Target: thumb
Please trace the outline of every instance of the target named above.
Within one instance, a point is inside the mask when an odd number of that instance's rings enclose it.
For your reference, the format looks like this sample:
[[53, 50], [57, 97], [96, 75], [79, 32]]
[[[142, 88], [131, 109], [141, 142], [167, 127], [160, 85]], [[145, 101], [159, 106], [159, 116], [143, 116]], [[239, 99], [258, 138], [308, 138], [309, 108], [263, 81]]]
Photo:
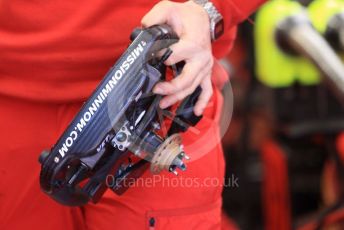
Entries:
[[182, 26], [181, 19], [176, 15], [177, 9], [177, 4], [181, 4], [180, 3], [176, 3], [168, 1], [169, 0], [163, 0], [165, 1], [161, 1], [157, 4], [142, 18], [141, 23], [144, 28], [149, 27], [155, 25], [159, 25], [166, 24], [172, 27], [172, 28], [180, 37], [182, 30]]

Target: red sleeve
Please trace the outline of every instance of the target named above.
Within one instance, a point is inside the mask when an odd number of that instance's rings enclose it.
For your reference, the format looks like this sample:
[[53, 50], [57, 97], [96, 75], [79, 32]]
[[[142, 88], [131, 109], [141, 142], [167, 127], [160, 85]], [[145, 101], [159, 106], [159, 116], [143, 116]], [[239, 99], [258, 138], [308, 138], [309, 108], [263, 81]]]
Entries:
[[225, 27], [227, 30], [231, 28], [244, 20], [251, 14], [262, 4], [267, 1], [265, 0], [212, 0], [212, 1], [223, 16], [224, 17]]
[[213, 43], [213, 53], [215, 57], [219, 59], [224, 57], [231, 49], [235, 39], [236, 35], [236, 25], [244, 20], [258, 8], [261, 4], [265, 2], [265, 0], [212, 0], [216, 7], [224, 17], [225, 28], [225, 32], [223, 36], [218, 40]]

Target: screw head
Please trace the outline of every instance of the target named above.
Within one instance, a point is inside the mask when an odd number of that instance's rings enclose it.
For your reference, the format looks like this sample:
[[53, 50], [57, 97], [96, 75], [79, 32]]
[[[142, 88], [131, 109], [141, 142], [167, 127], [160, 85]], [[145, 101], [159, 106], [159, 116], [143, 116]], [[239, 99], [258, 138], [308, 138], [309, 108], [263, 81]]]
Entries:
[[127, 135], [123, 132], [119, 132], [116, 136], [117, 141], [122, 142], [123, 142], [127, 139]]
[[155, 122], [152, 124], [152, 126], [155, 130], [159, 130], [161, 128], [159, 123]]
[[59, 158], [57, 157], [55, 157], [54, 160], [55, 163], [58, 163], [59, 162]]

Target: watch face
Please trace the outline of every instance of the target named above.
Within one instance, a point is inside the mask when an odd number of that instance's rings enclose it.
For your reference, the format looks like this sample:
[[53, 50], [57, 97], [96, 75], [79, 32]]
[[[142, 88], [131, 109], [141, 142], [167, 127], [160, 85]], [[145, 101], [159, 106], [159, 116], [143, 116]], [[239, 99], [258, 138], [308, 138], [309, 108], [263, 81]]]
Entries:
[[224, 30], [224, 20], [222, 19], [220, 20], [215, 24], [214, 33], [214, 40], [217, 40], [222, 34], [223, 36]]

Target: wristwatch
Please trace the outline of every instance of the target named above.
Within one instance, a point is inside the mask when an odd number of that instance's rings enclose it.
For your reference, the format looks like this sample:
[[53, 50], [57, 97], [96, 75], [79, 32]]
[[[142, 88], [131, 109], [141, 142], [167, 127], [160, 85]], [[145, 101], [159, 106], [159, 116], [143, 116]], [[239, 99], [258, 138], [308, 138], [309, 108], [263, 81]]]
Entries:
[[210, 21], [210, 32], [212, 41], [214, 41], [218, 39], [224, 32], [224, 22], [223, 17], [216, 8], [214, 4], [211, 1], [207, 0], [193, 0], [195, 3], [200, 5], [205, 9], [208, 14]]

